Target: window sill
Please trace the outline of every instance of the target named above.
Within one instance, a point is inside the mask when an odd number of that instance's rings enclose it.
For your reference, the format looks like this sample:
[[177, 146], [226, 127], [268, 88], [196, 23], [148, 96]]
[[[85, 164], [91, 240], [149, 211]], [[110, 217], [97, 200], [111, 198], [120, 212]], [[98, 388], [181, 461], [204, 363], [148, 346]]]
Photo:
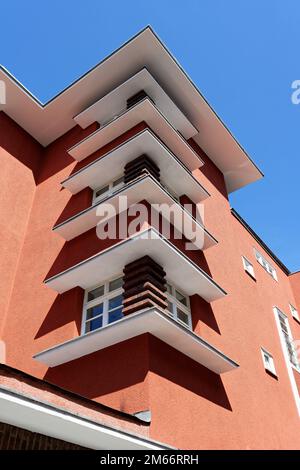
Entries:
[[277, 380], [278, 380], [278, 375], [274, 372], [270, 371], [272, 370], [266, 369], [265, 368], [265, 372], [273, 378]]
[[149, 333], [210, 370], [218, 374], [221, 374], [237, 368], [238, 364], [195, 333], [182, 326], [176, 321], [165, 314], [165, 312], [157, 308], [149, 308], [124, 317], [120, 320], [81, 336], [77, 337], [46, 350], [42, 351], [34, 356], [35, 359], [51, 367], [54, 367], [90, 354], [143, 334]]
[[245, 269], [245, 273], [254, 281], [257, 282], [256, 278], [249, 272], [246, 270]]

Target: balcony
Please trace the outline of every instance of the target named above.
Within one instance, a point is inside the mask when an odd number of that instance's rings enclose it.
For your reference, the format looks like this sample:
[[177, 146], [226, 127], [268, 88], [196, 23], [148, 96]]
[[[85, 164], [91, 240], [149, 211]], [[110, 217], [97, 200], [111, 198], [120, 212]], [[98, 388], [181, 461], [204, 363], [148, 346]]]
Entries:
[[193, 149], [176, 129], [172, 125], [150, 99], [146, 97], [128, 109], [122, 112], [111, 121], [102, 126], [90, 135], [69, 149], [68, 152], [75, 160], [80, 161], [115, 139], [141, 122], [145, 121], [152, 130], [185, 165], [191, 171], [203, 166], [203, 162]]
[[102, 125], [110, 121], [120, 114], [121, 110], [125, 109], [127, 99], [139, 93], [141, 89], [151, 98], [163, 115], [167, 118], [171, 125], [183, 135], [186, 140], [196, 135], [198, 131], [191, 123], [165, 92], [162, 88], [149, 72], [146, 67], [100, 99], [95, 103], [83, 111], [74, 118], [75, 122], [83, 128], [87, 127], [91, 124], [96, 121]]
[[106, 203], [114, 207], [116, 214], [120, 213], [119, 198], [126, 195], [128, 207], [145, 200], [150, 204], [164, 204], [175, 209], [176, 213], [172, 211], [167, 211], [163, 214], [163, 218], [171, 224], [188, 239], [190, 239], [188, 229], [192, 228], [195, 235], [195, 248], [204, 250], [216, 244], [217, 240], [205, 229], [203, 225], [192, 216], [174, 197], [162, 184], [150, 175], [142, 176], [123, 186], [113, 194], [101, 200], [95, 204], [63, 222], [55, 226], [53, 230], [67, 240], [70, 240], [96, 226], [101, 220], [97, 214], [97, 210], [101, 204]]
[[159, 233], [155, 228], [150, 227], [127, 239], [123, 240], [91, 257], [45, 280], [45, 284], [59, 293], [62, 293], [75, 287], [79, 286], [85, 289], [98, 284], [107, 279], [117, 277], [125, 265], [137, 259], [146, 255], [150, 256], [153, 260], [162, 265], [170, 282], [181, 287], [182, 290], [188, 295], [198, 294], [209, 303], [226, 295], [226, 293], [206, 272], [199, 267], [173, 244]]
[[209, 194], [205, 189], [193, 176], [186, 166], [181, 162], [177, 151], [177, 156], [168, 149], [155, 135], [150, 129], [145, 129], [133, 137], [70, 176], [62, 182], [62, 186], [67, 189], [74, 195], [86, 187], [90, 187], [94, 190], [106, 184], [108, 175], [112, 180], [118, 177], [125, 165], [142, 154], [147, 154], [155, 164], [159, 167], [161, 177], [173, 191], [180, 196], [184, 194], [188, 196], [192, 201], [199, 202], [207, 198]]
[[102, 328], [80, 336], [41, 352], [35, 355], [34, 358], [48, 366], [53, 367], [79, 358], [137, 336], [147, 333], [151, 334], [203, 366], [218, 374], [230, 371], [238, 367], [239, 365], [206, 341], [165, 314], [163, 310], [153, 307], [138, 312], [127, 316], [117, 321]]

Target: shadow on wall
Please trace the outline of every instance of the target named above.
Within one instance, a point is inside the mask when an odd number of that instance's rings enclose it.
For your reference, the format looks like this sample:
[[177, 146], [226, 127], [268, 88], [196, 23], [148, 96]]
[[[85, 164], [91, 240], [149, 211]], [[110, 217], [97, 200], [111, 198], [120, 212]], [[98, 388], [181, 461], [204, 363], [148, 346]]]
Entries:
[[37, 339], [50, 333], [61, 327], [74, 322], [74, 336], [79, 335], [81, 331], [82, 312], [84, 295], [84, 291], [81, 287], [76, 287], [62, 294], [57, 295], [52, 305], [38, 331], [33, 339]]
[[47, 146], [43, 151], [43, 161], [38, 176], [38, 184], [40, 184], [60, 171], [68, 166], [74, 164], [70, 169], [70, 173], [75, 165], [76, 167], [77, 165], [76, 161], [71, 157], [67, 151], [75, 144], [93, 132], [99, 127], [98, 123], [92, 123], [90, 126], [83, 130], [77, 125]]
[[127, 390], [133, 386], [133, 393], [140, 393], [138, 390], [134, 391], [134, 386], [139, 384], [146, 388], [145, 380], [149, 371], [171, 383], [169, 389], [174, 394], [178, 386], [191, 392], [190, 397], [192, 401], [198, 396], [228, 410], [232, 410], [227, 394], [220, 376], [216, 374], [180, 353], [176, 350], [149, 334], [145, 334], [91, 354], [62, 365], [48, 369], [44, 379], [95, 401], [107, 403], [107, 397], [113, 397], [113, 405], [117, 406], [118, 395], [126, 396]]
[[1, 131], [0, 136], [0, 146], [7, 152], [32, 171], [35, 182], [37, 181], [38, 174], [40, 169], [43, 147], [36, 141], [22, 128], [1, 110], [0, 113], [0, 127]]
[[200, 168], [200, 171], [212, 184], [219, 192], [222, 196], [228, 200], [228, 196], [224, 178], [223, 174], [209, 158], [206, 154], [192, 138], [188, 140], [188, 142], [194, 150], [201, 158], [205, 164]]
[[149, 368], [149, 352], [147, 335], [145, 334], [99, 351], [59, 366], [53, 368], [49, 368], [44, 377], [45, 380], [84, 397], [129, 413], [133, 413], [145, 409], [149, 409], [148, 392], [148, 385], [146, 381]]
[[192, 317], [193, 325], [193, 329], [198, 335], [201, 328], [201, 322], [202, 322], [219, 334], [221, 334], [220, 330], [217, 323], [213, 310], [210, 304], [200, 297], [200, 296], [196, 294], [190, 297], [191, 310], [193, 313]]
[[163, 377], [174, 384], [192, 392], [193, 394], [212, 402], [219, 406], [232, 411], [231, 405], [222, 381], [221, 376], [211, 371], [202, 365], [197, 363], [181, 353], [167, 345], [153, 336], [150, 336], [150, 370], [159, 376]]

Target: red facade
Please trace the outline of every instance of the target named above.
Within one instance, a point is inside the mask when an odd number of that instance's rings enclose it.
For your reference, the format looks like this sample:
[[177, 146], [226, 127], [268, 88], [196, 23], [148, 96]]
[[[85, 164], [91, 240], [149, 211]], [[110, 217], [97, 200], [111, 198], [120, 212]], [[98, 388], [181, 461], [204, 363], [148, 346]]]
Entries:
[[[99, 240], [94, 225], [66, 241], [54, 228], [72, 219], [76, 233], [78, 216], [93, 205], [93, 187], [86, 184], [75, 194], [60, 183], [86, 168], [101, 157], [112, 160], [126, 142], [148, 128], [157, 133], [145, 118], [136, 124], [128, 119], [128, 131], [121, 127], [104, 146], [100, 138], [97, 149], [79, 161], [70, 156], [69, 149], [103, 129], [96, 119], [84, 130], [76, 123], [46, 144], [10, 112], [10, 93], [0, 115], [1, 201], [1, 265], [0, 298], [2, 315], [0, 319], [1, 363], [88, 400], [116, 409], [112, 425], [175, 448], [186, 449], [286, 449], [299, 447], [300, 367], [291, 363], [276, 308], [286, 315], [290, 341], [300, 338], [300, 326], [296, 316], [300, 306], [300, 278], [298, 273], [291, 274], [231, 208], [228, 199], [229, 184], [223, 165], [202, 148], [196, 137], [183, 138], [189, 145], [187, 151], [199, 156], [199, 168], [191, 170], [193, 177], [209, 195], [203, 201], [205, 227], [216, 243], [204, 250], [186, 250], [186, 239], [175, 239], [172, 226], [170, 241], [182, 275], [182, 283], [175, 282], [175, 287], [185, 293], [183, 286], [189, 286], [185, 268], [198, 271], [188, 294], [192, 325], [177, 327], [175, 318], [165, 320], [162, 309], [167, 293], [159, 268], [147, 271], [137, 267], [136, 279], [129, 269], [127, 305], [138, 305], [111, 328], [102, 328], [98, 350], [79, 341], [84, 335], [82, 320], [86, 288], [77, 281], [84, 263], [104, 252], [107, 257], [81, 272], [96, 280], [99, 270], [99, 284], [105, 281], [101, 274], [103, 270], [114, 271], [108, 264], [118, 262], [128, 248], [120, 239]], [[159, 314], [146, 320], [150, 326], [133, 326], [131, 337], [121, 335], [118, 340], [105, 336], [105, 331], [116, 331], [114, 338], [118, 336], [117, 326], [150, 309], [158, 308]], [[180, 275], [165, 263], [168, 247], [164, 241], [161, 263], [158, 252], [148, 251], [169, 278], [180, 279]], [[151, 422], [140, 426], [120, 416], [118, 412], [135, 415], [141, 412], [151, 413]], [[61, 358], [65, 343], [76, 338], [72, 351], [74, 359], [59, 359], [57, 365], [49, 365], [50, 360], [56, 361], [58, 344]], [[273, 358], [276, 374], [266, 370], [261, 349]], [[169, 339], [167, 326], [156, 326], [163, 333], [155, 334], [156, 325], [163, 325], [163, 321], [169, 322], [174, 335]], [[206, 358], [203, 344], [196, 345], [197, 338], [211, 346], [210, 357]], [[243, 256], [253, 265], [253, 277], [244, 269]], [[142, 229], [153, 227], [153, 221], [147, 216]], [[221, 373], [214, 372], [215, 357], [220, 363]], [[79, 414], [90, 407], [85, 400], [80, 406]], [[136, 202], [146, 201], [146, 207], [151, 201], [137, 194]], [[190, 201], [186, 193], [181, 193], [179, 202]], [[205, 294], [220, 297], [210, 301], [205, 300]], [[17, 380], [10, 380], [9, 386], [18, 389]], [[159, 139], [170, 149], [168, 141], [158, 134]], [[267, 263], [263, 266], [257, 256], [257, 251]], [[60, 274], [73, 269], [72, 273], [62, 278]], [[171, 96], [180, 109], [179, 97]], [[114, 257], [112, 247], [117, 247], [118, 256]], [[63, 293], [52, 287], [61, 284]], [[82, 215], [82, 227], [89, 227]], [[134, 261], [127, 253], [124, 259]], [[89, 445], [79, 442], [73, 442], [84, 447]], [[268, 265], [277, 273], [268, 272]], [[105, 155], [116, 149], [115, 155]], [[53, 388], [51, 402], [55, 403]], [[87, 104], [77, 114], [86, 110]], [[161, 230], [161, 220], [156, 230]], [[43, 390], [37, 394], [43, 398]]]

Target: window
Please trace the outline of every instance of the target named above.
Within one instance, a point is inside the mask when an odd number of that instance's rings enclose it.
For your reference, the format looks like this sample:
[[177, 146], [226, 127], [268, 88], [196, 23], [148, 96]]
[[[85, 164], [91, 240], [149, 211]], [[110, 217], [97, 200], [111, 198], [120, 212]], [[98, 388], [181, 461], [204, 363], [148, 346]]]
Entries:
[[93, 199], [93, 203], [98, 202], [105, 197], [111, 195], [119, 189], [124, 185], [124, 176], [122, 176], [108, 183], [104, 186], [95, 190], [94, 192]]
[[83, 315], [83, 326], [82, 330], [83, 334], [90, 332], [122, 318], [123, 316], [122, 309], [123, 311], [123, 288], [122, 290], [123, 280], [122, 276], [118, 278], [108, 281], [92, 289], [86, 290], [85, 297]]
[[252, 263], [250, 263], [243, 255], [242, 257], [243, 265], [246, 272], [249, 274], [255, 279], [254, 267], [253, 267]]
[[264, 366], [266, 370], [270, 372], [274, 375], [276, 376], [277, 375], [276, 372], [274, 362], [272, 355], [263, 348], [261, 348], [261, 350], [263, 361]]
[[267, 260], [256, 250], [254, 250], [256, 258], [259, 263], [273, 278], [273, 279], [277, 280], [277, 274], [275, 268], [273, 268]]
[[289, 304], [290, 310], [293, 317], [295, 319], [300, 322], [299, 314], [296, 308], [291, 304]]
[[173, 286], [167, 282], [167, 293], [166, 291], [168, 305], [167, 309], [170, 315], [176, 319], [180, 323], [187, 327], [192, 328], [190, 308], [189, 297], [183, 294]]
[[299, 369], [299, 362], [298, 364], [297, 354], [296, 350], [294, 346], [294, 342], [288, 321], [288, 319], [286, 315], [281, 311], [277, 308], [276, 309], [276, 310], [279, 322], [279, 326], [282, 339], [285, 346], [289, 361], [292, 366], [298, 369]]

